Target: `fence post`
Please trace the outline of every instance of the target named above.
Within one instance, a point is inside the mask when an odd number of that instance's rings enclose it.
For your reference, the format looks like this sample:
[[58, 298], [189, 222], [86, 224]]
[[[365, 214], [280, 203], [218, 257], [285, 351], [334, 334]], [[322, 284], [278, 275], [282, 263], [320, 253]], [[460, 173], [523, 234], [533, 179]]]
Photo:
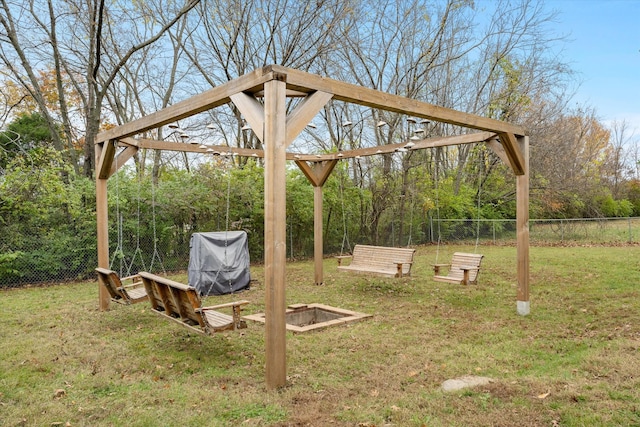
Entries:
[[496, 244], [496, 226], [495, 228], [496, 220], [492, 221], [493, 240], [493, 243]]
[[430, 239], [431, 243], [434, 243], [433, 224], [433, 218], [430, 214], [429, 216], [430, 234]]

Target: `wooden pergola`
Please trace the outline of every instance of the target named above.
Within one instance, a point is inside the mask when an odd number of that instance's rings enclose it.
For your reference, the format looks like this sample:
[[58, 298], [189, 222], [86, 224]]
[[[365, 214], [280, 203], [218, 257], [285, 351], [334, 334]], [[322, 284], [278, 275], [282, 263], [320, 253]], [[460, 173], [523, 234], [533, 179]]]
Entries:
[[[476, 131], [464, 135], [426, 139], [416, 142], [411, 150], [472, 143], [485, 143], [512, 169], [516, 177], [517, 195], [517, 314], [529, 315], [529, 143], [522, 127], [508, 123], [470, 114], [272, 64], [229, 82], [149, 115], [98, 134], [96, 145], [96, 193], [98, 266], [106, 269], [109, 265], [107, 180], [141, 148], [205, 153], [198, 145], [137, 138], [142, 133], [229, 103], [234, 104], [262, 143], [264, 150], [223, 147], [216, 147], [222, 152], [243, 156], [263, 157], [264, 161], [264, 208], [265, 214], [264, 237], [266, 383], [268, 388], [278, 388], [286, 384], [285, 264], [286, 258], [286, 162], [294, 160], [314, 187], [314, 240], [315, 283], [323, 283], [322, 187], [339, 160], [394, 152], [406, 146], [402, 143], [325, 154], [291, 153], [286, 149], [330, 99], [459, 126]], [[110, 302], [109, 294], [101, 286], [99, 298], [100, 310], [108, 310]], [[286, 113], [287, 97], [303, 98], [293, 110]]]

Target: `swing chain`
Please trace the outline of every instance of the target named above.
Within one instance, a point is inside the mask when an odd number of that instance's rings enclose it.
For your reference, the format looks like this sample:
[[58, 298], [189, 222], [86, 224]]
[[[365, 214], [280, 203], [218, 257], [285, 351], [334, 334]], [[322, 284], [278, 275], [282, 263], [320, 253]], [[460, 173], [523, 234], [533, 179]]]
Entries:
[[227, 257], [228, 257], [227, 251], [228, 249], [228, 238], [227, 234], [229, 229], [230, 200], [231, 182], [231, 169], [227, 170], [228, 175], [227, 184], [226, 211], [226, 215], [225, 220], [226, 220], [225, 235], [224, 262], [224, 266], [227, 271], [226, 271], [228, 279], [229, 293], [233, 293], [233, 286], [229, 273], [228, 275], [229, 270], [228, 261]]

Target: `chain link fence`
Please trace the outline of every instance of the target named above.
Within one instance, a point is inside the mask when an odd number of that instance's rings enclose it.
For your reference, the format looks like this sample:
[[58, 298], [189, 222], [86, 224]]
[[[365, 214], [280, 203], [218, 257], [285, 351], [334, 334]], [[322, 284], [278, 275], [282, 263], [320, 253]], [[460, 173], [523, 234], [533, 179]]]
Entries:
[[[4, 236], [0, 235], [0, 289], [19, 287], [48, 283], [83, 280], [95, 280], [94, 269], [98, 264], [94, 238], [90, 239], [86, 236], [78, 242], [63, 242], [51, 248], [32, 244], [19, 248], [8, 248]], [[188, 267], [190, 230], [182, 230], [178, 233], [174, 229], [170, 237], [157, 239], [126, 232], [118, 238], [115, 232], [110, 238], [110, 267], [124, 276], [141, 271], [160, 273], [185, 271]], [[411, 246], [440, 243], [474, 244], [516, 244], [516, 221], [475, 219], [461, 220], [430, 218], [418, 223], [403, 237], [393, 233], [377, 244], [392, 246]], [[531, 245], [578, 244], [619, 245], [640, 243], [640, 218], [610, 218], [606, 219], [564, 219], [544, 220], [532, 219], [529, 224]], [[313, 257], [312, 245], [307, 249], [293, 249], [296, 236], [290, 235], [291, 247], [287, 255], [298, 259]], [[259, 255], [252, 253], [252, 261], [260, 262]], [[260, 245], [260, 236], [253, 236], [255, 244]]]
[[[531, 219], [529, 223], [530, 245], [577, 244], [614, 245], [640, 243], [640, 218], [631, 218], [570, 219]], [[429, 223], [428, 236], [428, 242], [436, 244], [440, 235], [440, 242], [468, 242], [478, 240], [485, 243], [516, 243], [516, 219], [506, 220], [470, 219], [466, 220], [444, 219], [431, 219]]]

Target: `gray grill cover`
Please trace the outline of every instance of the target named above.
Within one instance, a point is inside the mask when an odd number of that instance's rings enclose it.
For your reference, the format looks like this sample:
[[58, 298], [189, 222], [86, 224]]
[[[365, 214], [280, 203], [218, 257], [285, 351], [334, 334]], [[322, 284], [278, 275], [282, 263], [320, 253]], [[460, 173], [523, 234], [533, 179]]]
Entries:
[[190, 257], [188, 269], [188, 285], [195, 287], [201, 295], [222, 295], [249, 289], [250, 279], [248, 240], [246, 232], [242, 231], [229, 231], [225, 232], [209, 232], [192, 234], [190, 241]]

